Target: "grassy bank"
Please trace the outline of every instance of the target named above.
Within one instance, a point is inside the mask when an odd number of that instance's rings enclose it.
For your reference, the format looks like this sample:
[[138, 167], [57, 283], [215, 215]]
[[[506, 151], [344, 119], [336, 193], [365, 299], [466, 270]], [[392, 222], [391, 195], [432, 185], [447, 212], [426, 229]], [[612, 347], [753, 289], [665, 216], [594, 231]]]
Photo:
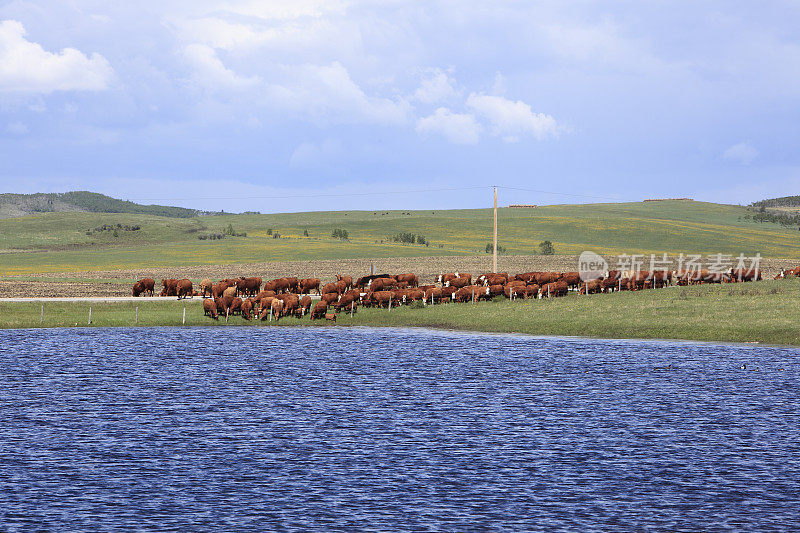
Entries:
[[[800, 345], [800, 280], [782, 280], [717, 286], [676, 287], [652, 291], [584, 296], [575, 295], [553, 300], [508, 301], [503, 299], [475, 304], [448, 304], [422, 308], [401, 307], [389, 311], [381, 309], [360, 309], [352, 319], [346, 314], [339, 315], [338, 326], [412, 326], [493, 332], [510, 332], [543, 335], [565, 335], [610, 338], [654, 338]], [[185, 326], [226, 325], [225, 320], [214, 321], [203, 316], [201, 299], [187, 301], [92, 304], [92, 326], [135, 326], [138, 305], [138, 326], [179, 326], [183, 324], [183, 308], [187, 309]], [[0, 327], [7, 328], [87, 326], [90, 305], [86, 303], [53, 303], [44, 303], [44, 319], [40, 325], [41, 303], [0, 303]], [[316, 325], [331, 325], [323, 321], [283, 318], [277, 326]], [[236, 325], [273, 327], [275, 322], [247, 322], [239, 317], [231, 317], [228, 326]]]

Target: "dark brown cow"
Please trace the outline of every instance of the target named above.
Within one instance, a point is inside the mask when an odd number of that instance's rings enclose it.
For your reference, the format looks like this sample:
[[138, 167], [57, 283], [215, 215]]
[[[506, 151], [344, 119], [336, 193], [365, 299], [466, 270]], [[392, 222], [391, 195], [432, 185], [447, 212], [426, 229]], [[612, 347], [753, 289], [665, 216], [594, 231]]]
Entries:
[[425, 289], [425, 300], [429, 302], [442, 301], [442, 293], [443, 289], [436, 287], [429, 287]]
[[507, 283], [509, 279], [509, 275], [506, 273], [485, 273], [480, 276], [476, 279], [476, 284], [480, 284], [485, 286], [496, 285], [503, 285]]
[[313, 290], [317, 292], [317, 294], [321, 294], [320, 289], [320, 280], [317, 278], [308, 278], [306, 279], [301, 279], [299, 283], [299, 290], [300, 294], [309, 294]]
[[187, 298], [193, 298], [193, 289], [192, 282], [188, 279], [181, 279], [177, 285], [177, 295], [178, 299]]
[[517, 280], [523, 281], [526, 283], [530, 283], [531, 281], [535, 281], [536, 276], [542, 272], [536, 271], [534, 272], [529, 272], [525, 273], [517, 274], [514, 279]]
[[214, 300], [217, 310], [218, 314], [225, 314], [226, 308], [224, 300], [221, 298], [215, 298]]
[[144, 295], [154, 296], [155, 279], [149, 278], [144, 278], [138, 281], [141, 287], [141, 293], [146, 294]]
[[312, 320], [324, 318], [327, 312], [328, 306], [324, 301], [320, 301], [315, 304], [311, 312], [311, 318]]
[[133, 284], [132, 291], [132, 296], [135, 297], [139, 297], [144, 291], [144, 289], [140, 281], [138, 281]]

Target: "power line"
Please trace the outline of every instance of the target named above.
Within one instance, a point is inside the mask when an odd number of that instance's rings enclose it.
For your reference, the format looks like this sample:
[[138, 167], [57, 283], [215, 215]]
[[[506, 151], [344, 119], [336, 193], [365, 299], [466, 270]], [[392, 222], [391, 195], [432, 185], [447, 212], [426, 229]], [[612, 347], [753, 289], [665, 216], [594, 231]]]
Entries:
[[[256, 200], [260, 199], [267, 200], [293, 199], [338, 198], [358, 196], [375, 196], [443, 192], [452, 192], [468, 190], [484, 190], [492, 187], [482, 186], [471, 186], [469, 187], [458, 187], [393, 191], [356, 192], [342, 193], [327, 193], [284, 195], [223, 196], [201, 197], [190, 197], [186, 196], [169, 198], [129, 198], [128, 201], [160, 201], [215, 200]], [[619, 201], [619, 197], [611, 197], [540, 190], [510, 186], [498, 185], [499, 189], [504, 189], [560, 196], [601, 200]]]

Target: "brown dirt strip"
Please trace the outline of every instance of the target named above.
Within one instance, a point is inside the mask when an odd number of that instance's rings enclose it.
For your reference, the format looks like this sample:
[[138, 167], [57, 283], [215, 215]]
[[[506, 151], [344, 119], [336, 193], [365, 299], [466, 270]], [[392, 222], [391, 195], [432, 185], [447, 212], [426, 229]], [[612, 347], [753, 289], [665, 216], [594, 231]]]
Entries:
[[[491, 271], [491, 256], [487, 255], [464, 257], [451, 256], [437, 257], [357, 259], [248, 263], [224, 265], [207, 265], [170, 268], [77, 272], [57, 274], [49, 273], [41, 275], [48, 281], [29, 281], [36, 276], [24, 275], [28, 280], [0, 280], [0, 297], [105, 296], [130, 296], [130, 287], [126, 284], [97, 281], [114, 279], [132, 281], [145, 277], [153, 277], [158, 283], [161, 278], [218, 279], [245, 276], [260, 276], [265, 280], [288, 276], [320, 278], [323, 282], [335, 279], [336, 274], [350, 275], [355, 278], [369, 273], [372, 264], [376, 273], [395, 273], [413, 272], [420, 276], [420, 283], [432, 283], [441, 272], [468, 272], [475, 275]], [[498, 261], [498, 270], [511, 273], [534, 271], [577, 271], [578, 256], [559, 255], [547, 256], [530, 256], [499, 256]], [[776, 259], [762, 259], [761, 267], [766, 277], [770, 273], [774, 276], [780, 269], [798, 266], [800, 260]], [[79, 282], [59, 282], [50, 280], [58, 277], [86, 280]], [[643, 268], [649, 268], [646, 260]], [[672, 264], [672, 269], [677, 268], [677, 264]]]

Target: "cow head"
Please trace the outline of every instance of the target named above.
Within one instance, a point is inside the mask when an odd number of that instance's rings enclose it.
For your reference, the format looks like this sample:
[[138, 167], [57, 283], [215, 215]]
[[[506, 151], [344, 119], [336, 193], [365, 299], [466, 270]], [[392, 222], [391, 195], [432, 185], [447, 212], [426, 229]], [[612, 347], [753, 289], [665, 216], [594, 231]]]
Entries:
[[490, 295], [490, 287], [487, 286], [485, 290], [485, 294], [488, 295]]
[[450, 285], [450, 281], [448, 281], [444, 283], [444, 287], [449, 287]]

